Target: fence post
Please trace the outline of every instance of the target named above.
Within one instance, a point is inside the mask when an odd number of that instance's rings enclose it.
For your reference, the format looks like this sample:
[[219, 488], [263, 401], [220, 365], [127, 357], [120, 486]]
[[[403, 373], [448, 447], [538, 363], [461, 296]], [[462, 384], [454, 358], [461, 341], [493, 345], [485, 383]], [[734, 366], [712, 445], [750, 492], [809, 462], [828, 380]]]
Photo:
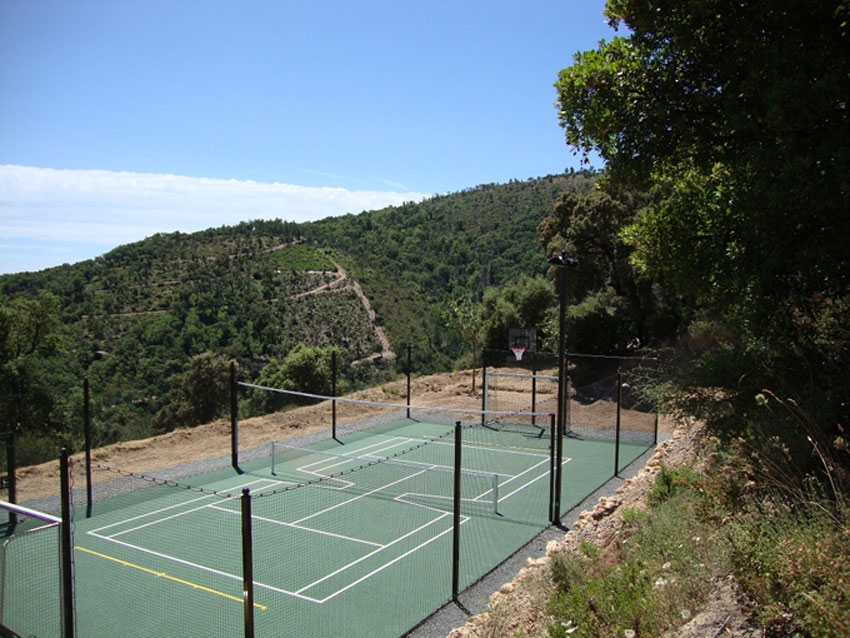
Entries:
[[331, 352], [331, 371], [332, 421], [332, 438], [337, 441], [337, 404], [336, 400], [337, 392], [337, 356], [336, 351], [334, 348]]
[[[653, 446], [657, 445], [658, 441], [659, 415], [658, 407], [656, 403], [654, 411], [654, 421], [653, 442]], [[657, 370], [659, 362], [659, 358], [654, 358], [656, 370]]]
[[231, 436], [231, 465], [238, 473], [242, 473], [238, 462], [238, 409], [237, 392], [236, 365], [235, 361], [231, 361], [230, 366], [230, 386]]
[[616, 416], [615, 444], [614, 467], [614, 477], [618, 476], [619, 472], [619, 457], [620, 445], [621, 423], [622, 384], [622, 373], [620, 369], [617, 370], [617, 393]]
[[482, 389], [482, 398], [481, 409], [482, 413], [481, 420], [481, 425], [484, 426], [486, 425], [488, 405], [488, 397], [489, 389], [487, 377], [487, 368], [486, 363], [482, 366], [482, 375], [481, 379]]
[[406, 383], [407, 397], [406, 401], [407, 405], [406, 415], [408, 419], [410, 419], [411, 413], [410, 404], [411, 406], [411, 385], [412, 363], [412, 343], [407, 343], [407, 358]]
[[253, 580], [253, 552], [251, 502], [250, 490], [246, 487], [242, 491], [241, 503], [242, 525], [242, 562], [243, 574], [244, 634], [245, 638], [254, 638], [254, 603]]
[[456, 603], [458, 602], [459, 584], [460, 542], [460, 518], [461, 496], [461, 421], [457, 421], [455, 427], [454, 482], [453, 509], [453, 542], [452, 565], [452, 600]]
[[[16, 469], [15, 446], [15, 428], [13, 427], [6, 435], [7, 480], [8, 496], [8, 501], [13, 504], [16, 504]], [[17, 523], [17, 515], [13, 512], [9, 512], [9, 523], [13, 528]]]
[[86, 517], [90, 518], [92, 514], [93, 503], [92, 492], [92, 462], [91, 457], [92, 441], [91, 424], [90, 401], [90, 389], [88, 376], [86, 376], [83, 383], [84, 395], [83, 415], [84, 423], [85, 456], [86, 468], [86, 481], [87, 503]]
[[72, 540], [70, 497], [69, 458], [68, 450], [62, 447], [60, 454], [61, 515], [62, 520], [61, 533], [61, 567], [63, 638], [74, 638], [74, 606], [72, 556]]
[[554, 512], [555, 496], [555, 482], [556, 478], [555, 463], [555, 448], [556, 426], [557, 420], [554, 412], [550, 416], [550, 463], [549, 492], [549, 519], [552, 524], [557, 523]]
[[555, 480], [554, 517], [553, 523], [557, 524], [560, 522], [561, 514], [561, 500], [563, 477], [563, 449], [564, 437], [566, 436], [564, 418], [558, 418], [556, 425], [556, 439], [555, 443], [556, 451], [556, 476]]

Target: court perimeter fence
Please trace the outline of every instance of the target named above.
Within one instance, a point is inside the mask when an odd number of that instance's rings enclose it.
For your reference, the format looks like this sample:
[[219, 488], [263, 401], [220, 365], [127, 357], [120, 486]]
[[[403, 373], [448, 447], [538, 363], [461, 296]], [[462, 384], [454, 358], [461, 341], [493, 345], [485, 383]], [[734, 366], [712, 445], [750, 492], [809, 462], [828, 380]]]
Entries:
[[[622, 469], [621, 443], [638, 442], [647, 448], [657, 442], [657, 416], [639, 395], [639, 369], [653, 361], [607, 360], [599, 369], [616, 364], [616, 372], [576, 386], [566, 379], [566, 420], [560, 432], [554, 414], [551, 355], [518, 364], [509, 350], [500, 358], [491, 351], [486, 357], [481, 405], [467, 409], [411, 405], [409, 369], [406, 398], [398, 404], [372, 405], [379, 413], [347, 421], [344, 406], [366, 401], [290, 392], [293, 404], [321, 406], [327, 427], [303, 449], [282, 441], [246, 451], [239, 448], [238, 394], [248, 391], [276, 391], [238, 380], [235, 366], [231, 367], [231, 449], [210, 473], [208, 463], [151, 471], [127, 471], [99, 461], [87, 431], [85, 451], [73, 456], [64, 449], [59, 458], [59, 503], [46, 498], [16, 506], [15, 434], [6, 434], [7, 502], [0, 502], [2, 545], [0, 560], [0, 636], [56, 636], [128, 634], [125, 627], [111, 625], [100, 634], [86, 632], [126, 604], [128, 596], [144, 596], [144, 606], [167, 624], [131, 615], [130, 623], [154, 623], [150, 630], [177, 636], [203, 635], [198, 627], [213, 625], [222, 635], [279, 636], [264, 620], [269, 583], [288, 579], [294, 553], [310, 553], [304, 564], [316, 566], [316, 574], [332, 574], [333, 562], [320, 542], [279, 548], [265, 523], [285, 519], [279, 508], [302, 509], [308, 517], [317, 508], [310, 495], [335, 493], [340, 486], [356, 485], [358, 503], [369, 503], [358, 525], [382, 527], [399, 497], [381, 497], [383, 486], [421, 474], [427, 485], [417, 506], [452, 525], [429, 530], [429, 521], [410, 521], [411, 535], [403, 540], [372, 541], [376, 545], [397, 547], [398, 556], [388, 561], [412, 560], [411, 569], [441, 594], [421, 597], [413, 588], [370, 590], [367, 563], [355, 554], [350, 564], [363, 564], [364, 574], [351, 582], [367, 584], [347, 605], [375, 610], [387, 618], [402, 608], [412, 608], [416, 619], [397, 629], [399, 635], [459, 595], [548, 525], [559, 523], [562, 512], [555, 488], [571, 480], [564, 475], [563, 440], [583, 437], [613, 442], [613, 472], [601, 471], [588, 493]], [[87, 520], [121, 513], [121, 521], [146, 521], [152, 502], [163, 508], [185, 508], [186, 497], [205, 506], [191, 511], [192, 523], [158, 537], [150, 554], [163, 554], [170, 543], [213, 552], [215, 565], [198, 574], [181, 566], [175, 574], [75, 544], [75, 535], [86, 534], [130, 546], [137, 526], [115, 522], [93, 530]], [[485, 470], [477, 455], [519, 448], [544, 457], [537, 499], [521, 499], [524, 508], [506, 513], [510, 499], [500, 497], [526, 469]], [[335, 576], [322, 576], [292, 599], [309, 611], [290, 618], [285, 635], [322, 635], [325, 612], [315, 604], [341, 595], [351, 586], [334, 584]], [[152, 574], [151, 582], [167, 580], [213, 595], [191, 612], [165, 588], [125, 589], [121, 577], [106, 579], [84, 563], [91, 556], [121, 568], [123, 573]], [[393, 437], [399, 421], [429, 426], [415, 443], [350, 454], [338, 451], [376, 433]], [[288, 464], [315, 459], [325, 459], [306, 481], [302, 473], [282, 482]], [[440, 562], [410, 554], [424, 545], [439, 547]], [[495, 532], [491, 525], [514, 525], [518, 534]], [[114, 475], [114, 481], [93, 483], [93, 473]], [[336, 524], [343, 531], [351, 524], [341, 513]], [[578, 355], [571, 355], [570, 372], [579, 371]], [[223, 520], [208, 520], [210, 511], [227, 513]], [[149, 520], [140, 524], [149, 531], [160, 525]], [[220, 574], [227, 574], [228, 587], [221, 587]], [[437, 507], [430, 500], [438, 497], [444, 501]], [[88, 382], [83, 396], [88, 406]], [[590, 410], [597, 403], [608, 409]], [[479, 528], [468, 521], [485, 521]]]

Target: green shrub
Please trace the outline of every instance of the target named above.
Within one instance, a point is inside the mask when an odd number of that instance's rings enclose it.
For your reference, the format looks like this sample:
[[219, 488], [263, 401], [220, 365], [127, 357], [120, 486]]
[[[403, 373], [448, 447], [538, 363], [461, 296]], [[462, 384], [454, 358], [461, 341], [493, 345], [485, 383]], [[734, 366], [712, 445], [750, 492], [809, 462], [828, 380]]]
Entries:
[[796, 627], [805, 635], [828, 637], [850, 636], [850, 511], [842, 507], [834, 508], [822, 499], [790, 505], [785, 500], [774, 494], [738, 516], [730, 534], [733, 556], [734, 573], [742, 585], [760, 605], [759, 617], [766, 628]]
[[698, 474], [689, 467], [684, 465], [671, 468], [662, 462], [659, 473], [653, 486], [647, 496], [647, 504], [651, 507], [657, 507], [683, 491], [697, 489], [701, 479]]
[[689, 468], [665, 468], [655, 482], [656, 503], [651, 510], [630, 509], [623, 512], [624, 528], [618, 542], [601, 549], [582, 542], [579, 555], [554, 555], [551, 566], [552, 577], [558, 591], [548, 607], [556, 621], [548, 628], [552, 638], [611, 636], [621, 638], [627, 629], [637, 636], [655, 636], [680, 623], [699, 607], [708, 587], [708, 578], [726, 563], [725, 546], [712, 536], [711, 526], [700, 518], [700, 504], [704, 497], [701, 488], [701, 477]]

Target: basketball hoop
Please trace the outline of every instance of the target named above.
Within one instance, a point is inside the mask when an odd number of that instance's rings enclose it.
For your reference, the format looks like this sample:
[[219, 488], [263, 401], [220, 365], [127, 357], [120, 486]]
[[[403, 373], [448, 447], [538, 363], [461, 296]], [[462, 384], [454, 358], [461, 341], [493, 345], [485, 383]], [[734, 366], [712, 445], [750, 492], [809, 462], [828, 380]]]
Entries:
[[510, 348], [514, 354], [517, 361], [521, 361], [526, 350], [526, 346], [514, 346]]

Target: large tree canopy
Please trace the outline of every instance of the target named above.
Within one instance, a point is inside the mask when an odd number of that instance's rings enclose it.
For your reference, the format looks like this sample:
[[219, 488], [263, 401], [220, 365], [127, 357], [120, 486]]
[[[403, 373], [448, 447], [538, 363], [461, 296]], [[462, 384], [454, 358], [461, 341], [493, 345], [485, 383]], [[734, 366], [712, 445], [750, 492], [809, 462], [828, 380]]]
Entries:
[[559, 118], [569, 144], [584, 153], [597, 152], [605, 159], [611, 182], [648, 190], [651, 200], [623, 235], [633, 247], [632, 261], [654, 277], [694, 299], [713, 316], [736, 328], [739, 346], [750, 355], [749, 364], [736, 356], [736, 392], [749, 386], [740, 379], [769, 384], [835, 432], [849, 419], [843, 396], [850, 377], [850, 260], [846, 259], [850, 220], [850, 40], [848, 33], [850, 2], [833, 0], [773, 0], [753, 3], [739, 0], [607, 0], [606, 13], [612, 25], [624, 34], [576, 56], [575, 63], [558, 74]]
[[599, 151], [614, 179], [656, 188], [656, 204], [649, 209], [633, 236], [642, 263], [675, 279], [683, 287], [734, 303], [758, 300], [767, 295], [779, 300], [825, 291], [844, 294], [850, 277], [850, 260], [823, 260], [823, 253], [842, 251], [850, 224], [850, 115], [846, 106], [850, 92], [850, 42], [847, 35], [848, 3], [800, 0], [745, 2], [729, 0], [609, 0], [606, 11], [612, 25], [632, 32], [576, 56], [575, 65], [561, 71], [557, 85], [561, 110], [559, 116], [568, 142], [583, 151]]

